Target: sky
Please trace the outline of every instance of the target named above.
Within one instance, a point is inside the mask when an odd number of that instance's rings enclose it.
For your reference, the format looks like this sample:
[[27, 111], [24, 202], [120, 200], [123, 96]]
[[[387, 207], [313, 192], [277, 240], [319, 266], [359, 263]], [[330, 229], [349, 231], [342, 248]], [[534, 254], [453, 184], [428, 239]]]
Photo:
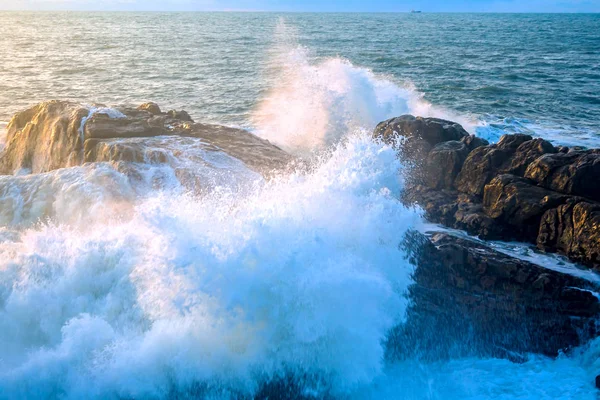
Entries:
[[420, 0], [331, 0], [327, 1], [311, 0], [298, 1], [294, 0], [0, 0], [0, 10], [108, 10], [159, 11], [344, 11], [403, 12], [415, 9], [425, 12], [600, 12], [600, 0]]

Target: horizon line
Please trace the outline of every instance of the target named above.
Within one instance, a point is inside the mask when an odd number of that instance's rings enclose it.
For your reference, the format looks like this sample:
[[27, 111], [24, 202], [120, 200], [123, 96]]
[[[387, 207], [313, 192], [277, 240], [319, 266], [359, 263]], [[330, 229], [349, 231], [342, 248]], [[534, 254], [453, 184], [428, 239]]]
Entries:
[[[239, 10], [235, 9], [193, 10], [176, 9], [172, 10], [153, 9], [147, 10], [121, 9], [26, 9], [0, 8], [0, 12], [111, 12], [134, 13], [293, 13], [300, 14], [304, 13], [323, 14], [354, 14], [358, 13], [381, 14], [413, 14], [414, 12], [410, 10], [406, 11], [320, 11], [309, 10], [305, 11], [291, 10]], [[600, 14], [600, 11], [428, 11], [416, 10], [420, 12], [414, 14]]]

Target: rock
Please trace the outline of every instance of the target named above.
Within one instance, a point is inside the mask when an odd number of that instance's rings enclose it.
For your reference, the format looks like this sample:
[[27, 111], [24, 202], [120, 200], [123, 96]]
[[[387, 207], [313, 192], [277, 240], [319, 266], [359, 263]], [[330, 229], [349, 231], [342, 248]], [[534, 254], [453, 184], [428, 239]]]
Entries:
[[79, 104], [70, 102], [48, 101], [37, 105], [15, 115], [11, 120], [7, 128], [6, 145], [0, 159], [0, 174], [12, 174], [19, 170], [26, 170], [35, 173], [41, 173], [64, 167], [81, 164], [83, 156], [82, 144], [81, 120], [88, 115], [89, 110]]
[[429, 187], [440, 189], [452, 189], [454, 181], [462, 166], [468, 154], [468, 148], [462, 141], [448, 141], [437, 144], [428, 154], [426, 162], [426, 180]]
[[151, 102], [147, 102], [137, 107], [137, 110], [143, 111], [147, 111], [152, 114], [155, 115], [159, 115], [162, 113], [160, 108], [157, 103]]
[[537, 235], [541, 218], [546, 211], [565, 203], [571, 197], [536, 186], [527, 179], [508, 174], [496, 176], [485, 188], [483, 206], [486, 215], [502, 224], [509, 226], [514, 238], [532, 241]]
[[572, 150], [567, 153], [548, 154], [537, 159], [529, 165], [525, 173], [526, 177], [532, 179], [540, 185], [553, 190], [563, 193], [586, 197], [596, 201], [600, 201], [600, 154], [592, 150], [583, 151], [570, 149]]
[[482, 196], [485, 185], [491, 181], [496, 174], [497, 169], [509, 158], [509, 154], [492, 146], [488, 147], [477, 147], [470, 153], [463, 164], [462, 168], [455, 181], [454, 186], [460, 191], [471, 195]]
[[566, 203], [547, 211], [542, 218], [537, 239], [537, 244], [540, 249], [547, 251], [558, 251], [566, 255], [571, 259], [589, 266], [600, 271], [600, 204], [587, 202], [580, 198], [572, 197]]
[[455, 181], [455, 187], [462, 192], [482, 197], [485, 185], [491, 181], [497, 174], [508, 173], [522, 176], [528, 164], [545, 152], [557, 152], [550, 143], [541, 139], [532, 140], [532, 136], [520, 134], [514, 135], [503, 135], [497, 144], [475, 148], [468, 156], [464, 163], [462, 168]]
[[374, 133], [374, 137], [378, 137], [388, 142], [395, 140], [399, 136], [410, 138], [424, 139], [430, 146], [434, 146], [439, 143], [452, 140], [460, 140], [468, 134], [461, 125], [454, 122], [435, 118], [429, 118], [415, 117], [411, 115], [404, 115], [379, 123], [375, 129]]
[[514, 358], [529, 352], [555, 356], [560, 352], [572, 348], [597, 335], [595, 320], [600, 312], [600, 304], [591, 291], [598, 290], [594, 284], [583, 279], [555, 271], [500, 253], [481, 243], [444, 233], [434, 233], [430, 239], [414, 232], [407, 239], [405, 244], [416, 267], [413, 277], [415, 284], [410, 288], [409, 295], [412, 302], [406, 324], [398, 328], [390, 338], [389, 345], [398, 358], [404, 355], [434, 358], [490, 355], [490, 356]]
[[596, 388], [600, 389], [600, 375], [597, 375], [595, 379], [595, 384]]
[[479, 147], [486, 146], [490, 145], [488, 141], [482, 138], [478, 137], [474, 135], [470, 135], [468, 136], [464, 136], [461, 140], [467, 147], [469, 152], [470, 152]]
[[[166, 163], [178, 157], [168, 155], [177, 150], [169, 147], [174, 141], [156, 139], [162, 137], [182, 138], [190, 154], [199, 151], [222, 152], [240, 161], [249, 168], [266, 176], [285, 168], [294, 160], [292, 156], [265, 140], [243, 130], [215, 125], [194, 123], [185, 111], [171, 111], [167, 114], [158, 114], [159, 107], [152, 103], [147, 103], [137, 108], [124, 108], [114, 109], [100, 108], [95, 112], [76, 103], [60, 101], [50, 101], [33, 107], [14, 116], [8, 127], [7, 143], [0, 157], [0, 174], [12, 174], [20, 169], [36, 173], [47, 172], [61, 168], [96, 162], [135, 163], [145, 162], [156, 163]], [[125, 172], [132, 169], [120, 166]]]
[[171, 118], [177, 120], [188, 122], [194, 122], [193, 120], [187, 112], [183, 110], [178, 111], [176, 110], [171, 110], [166, 114]]
[[473, 196], [458, 192], [454, 190], [437, 190], [424, 185], [416, 185], [407, 187], [402, 196], [402, 201], [408, 205], [412, 205], [417, 204], [424, 209], [426, 218], [430, 221], [436, 222], [452, 228], [464, 230], [473, 235], [477, 235], [482, 238], [492, 240], [496, 240], [504, 238], [506, 234], [504, 225], [498, 223], [484, 213], [482, 204], [479, 199]]
[[524, 142], [519, 145], [510, 160], [510, 164], [503, 168], [499, 172], [511, 174], [519, 176], [524, 176], [526, 170], [529, 165], [541, 156], [545, 154], [557, 153], [557, 149], [549, 142], [540, 138], [529, 140]]
[[169, 129], [163, 125], [150, 124], [155, 120], [144, 114], [128, 114], [126, 118], [113, 118], [106, 114], [100, 113], [96, 113], [86, 121], [84, 129], [84, 139], [89, 139], [133, 138], [138, 137], [151, 137], [170, 134]]

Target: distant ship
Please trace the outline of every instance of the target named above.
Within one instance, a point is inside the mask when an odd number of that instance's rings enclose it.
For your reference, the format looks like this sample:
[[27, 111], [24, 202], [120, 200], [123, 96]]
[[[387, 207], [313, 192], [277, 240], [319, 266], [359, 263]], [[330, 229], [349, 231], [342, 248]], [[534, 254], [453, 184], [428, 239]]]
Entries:
[[411, 13], [421, 13], [421, 11], [415, 10], [411, 10]]

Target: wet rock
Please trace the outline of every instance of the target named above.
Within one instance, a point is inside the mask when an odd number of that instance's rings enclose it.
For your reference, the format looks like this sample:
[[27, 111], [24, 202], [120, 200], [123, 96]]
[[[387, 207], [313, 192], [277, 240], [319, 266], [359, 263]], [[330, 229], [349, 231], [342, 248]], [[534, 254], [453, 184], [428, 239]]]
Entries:
[[581, 151], [572, 150], [567, 153], [548, 154], [535, 160], [526, 170], [525, 176], [533, 180], [542, 186], [563, 193], [586, 197], [593, 200], [600, 201], [600, 154], [593, 150]]
[[[536, 186], [529, 180], [509, 174], [505, 174], [495, 177], [485, 188], [483, 202], [484, 213], [499, 223], [508, 226], [513, 238], [531, 241], [537, 234], [542, 215], [548, 210], [566, 202], [571, 197]], [[507, 235], [507, 239], [512, 237]]]
[[429, 238], [413, 232], [405, 244], [416, 267], [413, 277], [415, 283], [409, 290], [413, 304], [409, 310], [407, 323], [392, 334], [389, 344], [399, 358], [405, 355], [431, 358], [486, 355], [513, 358], [526, 352], [532, 352], [555, 356], [561, 351], [570, 349], [597, 335], [595, 319], [600, 312], [600, 304], [591, 291], [598, 290], [591, 282], [500, 253], [482, 243], [444, 233], [435, 233]]
[[519, 176], [524, 176], [526, 170], [529, 165], [541, 156], [545, 154], [557, 153], [557, 149], [549, 142], [540, 138], [529, 140], [522, 143], [518, 146], [508, 165], [503, 168], [499, 172], [511, 174]]
[[462, 141], [448, 141], [437, 144], [428, 154], [426, 164], [426, 179], [429, 187], [440, 189], [444, 188], [449, 189], [453, 188], [453, 183], [463, 164], [468, 154], [468, 148]]
[[479, 147], [486, 146], [490, 145], [488, 141], [482, 138], [478, 137], [474, 135], [470, 135], [468, 136], [464, 136], [461, 140], [467, 147], [469, 152], [470, 152]]
[[454, 140], [459, 140], [469, 135], [461, 125], [454, 122], [435, 118], [429, 118], [415, 117], [411, 115], [404, 115], [379, 123], [375, 129], [374, 136], [380, 138], [389, 143], [393, 143], [399, 136], [407, 138], [409, 140], [413, 139], [424, 140], [432, 147], [439, 143]]
[[137, 108], [124, 108], [114, 109], [100, 108], [95, 112], [76, 103], [60, 101], [51, 101], [37, 105], [14, 116], [8, 127], [7, 143], [0, 157], [0, 174], [11, 174], [20, 170], [36, 173], [51, 171], [61, 168], [89, 163], [106, 161], [118, 163], [164, 163], [170, 159], [161, 147], [167, 144], [153, 138], [166, 137], [188, 138], [186, 149], [191, 153], [199, 151], [222, 152], [237, 159], [247, 167], [267, 177], [285, 168], [294, 160], [292, 156], [268, 142], [246, 131], [217, 125], [194, 123], [185, 111], [171, 111], [167, 114], [159, 114], [160, 107], [153, 103], [147, 103]]
[[147, 137], [151, 137], [170, 134], [169, 130], [163, 125], [161, 126], [149, 123], [152, 120], [145, 115], [129, 115], [125, 118], [115, 118], [103, 113], [96, 113], [86, 121], [84, 129], [84, 135], [85, 139], [99, 139], [122, 138]]
[[504, 135], [497, 144], [477, 148], [470, 153], [464, 163], [462, 168], [455, 181], [455, 187], [462, 192], [482, 197], [485, 186], [497, 175], [503, 173], [510, 173], [519, 175], [523, 174], [527, 164], [533, 160], [539, 152], [550, 148], [555, 151], [551, 144], [545, 141], [533, 141], [531, 136], [527, 135], [518, 134], [516, 135]]
[[0, 174], [11, 174], [20, 170], [25, 170], [35, 173], [41, 173], [68, 166], [77, 165], [82, 161], [82, 149], [81, 121], [90, 111], [78, 104], [69, 102], [49, 101], [37, 105], [15, 115], [8, 124], [6, 145], [0, 159]]
[[162, 113], [160, 108], [159, 105], [153, 102], [147, 102], [137, 107], [137, 110], [143, 111], [147, 111], [152, 114], [155, 115], [159, 115]]
[[185, 111], [183, 110], [178, 110], [180, 111], [175, 110], [171, 110], [167, 112], [168, 117], [172, 118], [173, 119], [188, 122], [194, 122], [190, 115]]
[[600, 204], [588, 202], [580, 198], [572, 197], [566, 203], [547, 211], [542, 218], [537, 239], [537, 244], [540, 249], [547, 251], [557, 251], [563, 253], [573, 260], [587, 265], [600, 271]]

